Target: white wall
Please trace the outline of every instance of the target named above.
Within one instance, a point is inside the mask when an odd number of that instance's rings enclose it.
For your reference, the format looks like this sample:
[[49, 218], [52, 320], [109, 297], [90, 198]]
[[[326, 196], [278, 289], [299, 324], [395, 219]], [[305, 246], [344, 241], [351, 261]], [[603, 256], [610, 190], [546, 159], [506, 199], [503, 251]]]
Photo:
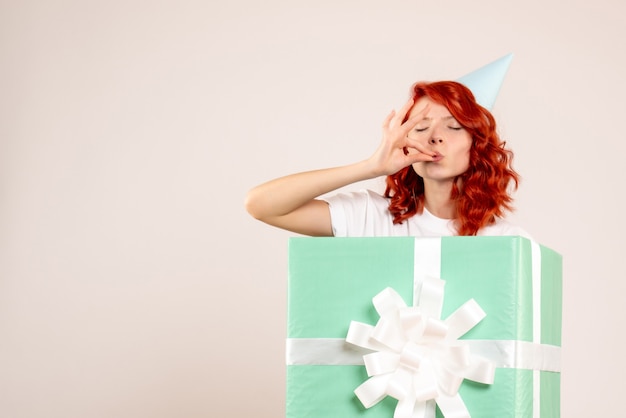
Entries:
[[286, 245], [289, 234], [256, 222], [243, 211], [246, 189], [268, 179], [291, 172], [352, 162], [370, 155], [378, 143], [383, 116], [403, 103], [412, 81], [456, 78], [512, 51], [515, 56], [494, 110], [509, 146], [516, 152], [515, 166], [523, 177], [513, 220], [564, 256], [563, 417], [617, 416], [626, 362], [622, 354], [624, 306], [623, 239], [626, 235], [622, 203], [626, 135], [623, 127], [626, 95], [625, 4], [616, 0], [590, 2], [531, 0], [514, 3], [491, 0], [434, 2], [398, 0], [141, 1], [4, 0], [0, 6], [0, 416], [9, 418], [274, 417], [284, 416]]

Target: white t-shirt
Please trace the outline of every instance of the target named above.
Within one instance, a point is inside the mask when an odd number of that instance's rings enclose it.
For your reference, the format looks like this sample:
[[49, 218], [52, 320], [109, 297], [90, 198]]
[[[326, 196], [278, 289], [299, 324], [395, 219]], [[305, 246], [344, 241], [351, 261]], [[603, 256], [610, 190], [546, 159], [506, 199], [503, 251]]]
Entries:
[[[361, 190], [357, 192], [345, 193], [339, 193], [332, 196], [323, 198], [329, 205], [333, 234], [337, 237], [364, 237], [387, 236], [415, 236], [432, 237], [457, 235], [452, 220], [439, 218], [424, 209], [422, 214], [417, 214], [399, 224], [393, 224], [393, 217], [388, 209], [390, 199], [370, 190]], [[492, 236], [521, 236], [532, 239], [528, 233], [521, 228], [508, 223], [504, 219], [498, 218], [495, 224], [487, 226], [478, 231], [477, 235]]]

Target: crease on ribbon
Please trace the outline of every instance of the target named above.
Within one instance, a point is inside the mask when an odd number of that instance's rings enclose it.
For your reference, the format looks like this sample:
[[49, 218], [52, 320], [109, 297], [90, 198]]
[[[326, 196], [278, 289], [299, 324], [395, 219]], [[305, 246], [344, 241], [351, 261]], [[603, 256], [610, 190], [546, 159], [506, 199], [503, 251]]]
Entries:
[[471, 417], [458, 391], [461, 383], [466, 379], [486, 384], [494, 383], [495, 364], [491, 361], [471, 353], [468, 342], [458, 339], [479, 323], [486, 315], [474, 299], [470, 299], [444, 320], [440, 319], [443, 303], [445, 281], [427, 276], [421, 286], [418, 306], [408, 306], [399, 294], [391, 288], [386, 288], [373, 298], [373, 304], [380, 317], [375, 326], [355, 321], [351, 322], [345, 342], [374, 351], [363, 356], [364, 364], [369, 378], [353, 391], [366, 409], [370, 408], [389, 395], [398, 400], [393, 418], [425, 418], [430, 416], [435, 401], [444, 416], [458, 418]]

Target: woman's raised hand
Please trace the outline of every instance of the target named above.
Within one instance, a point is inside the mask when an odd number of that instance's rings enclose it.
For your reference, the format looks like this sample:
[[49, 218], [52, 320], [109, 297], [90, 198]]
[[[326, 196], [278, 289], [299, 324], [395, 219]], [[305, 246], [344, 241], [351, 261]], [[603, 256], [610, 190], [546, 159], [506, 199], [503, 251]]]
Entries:
[[383, 138], [377, 150], [369, 159], [369, 163], [372, 164], [372, 170], [379, 176], [393, 174], [402, 169], [414, 163], [433, 160], [434, 155], [430, 152], [421, 144], [417, 141], [409, 138], [408, 135], [418, 122], [423, 119], [428, 110], [428, 104], [417, 111], [404, 122], [415, 103], [412, 97], [406, 103], [398, 112], [392, 111], [386, 118], [383, 124]]
[[433, 156], [423, 145], [408, 137], [409, 132], [424, 118], [428, 110], [427, 106], [415, 112], [404, 122], [414, 105], [412, 98], [397, 112], [392, 112], [385, 120], [383, 127], [383, 140], [374, 154], [368, 159], [342, 166], [297, 173], [272, 180], [257, 186], [250, 190], [246, 198], [246, 208], [252, 216], [268, 224], [305, 235], [322, 236], [331, 236], [333, 232], [328, 204], [317, 197], [356, 182], [394, 173], [407, 166], [420, 161], [433, 161]]

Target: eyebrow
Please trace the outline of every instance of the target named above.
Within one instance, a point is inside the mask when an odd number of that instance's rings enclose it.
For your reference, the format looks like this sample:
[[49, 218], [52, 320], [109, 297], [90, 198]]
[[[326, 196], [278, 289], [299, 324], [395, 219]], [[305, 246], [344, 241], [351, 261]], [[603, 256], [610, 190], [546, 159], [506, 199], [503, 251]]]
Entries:
[[[455, 116], [445, 116], [447, 117], [443, 117], [439, 119], [446, 120], [454, 119], [457, 120], [453, 117]], [[428, 117], [426, 117], [421, 120], [432, 121], [432, 118]]]

